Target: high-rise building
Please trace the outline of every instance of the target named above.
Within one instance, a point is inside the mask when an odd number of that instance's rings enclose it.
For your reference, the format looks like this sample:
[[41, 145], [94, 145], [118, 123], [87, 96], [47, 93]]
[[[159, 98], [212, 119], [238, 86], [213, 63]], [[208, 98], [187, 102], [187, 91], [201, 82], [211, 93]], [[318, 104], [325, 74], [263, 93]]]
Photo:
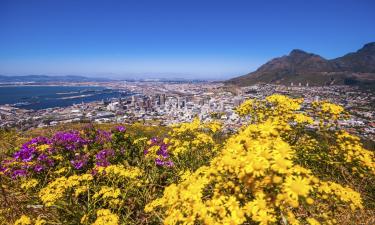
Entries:
[[133, 108], [136, 104], [136, 97], [133, 95], [131, 99], [131, 106], [133, 106]]
[[161, 105], [165, 105], [166, 99], [166, 94], [162, 94], [161, 96], [160, 103]]

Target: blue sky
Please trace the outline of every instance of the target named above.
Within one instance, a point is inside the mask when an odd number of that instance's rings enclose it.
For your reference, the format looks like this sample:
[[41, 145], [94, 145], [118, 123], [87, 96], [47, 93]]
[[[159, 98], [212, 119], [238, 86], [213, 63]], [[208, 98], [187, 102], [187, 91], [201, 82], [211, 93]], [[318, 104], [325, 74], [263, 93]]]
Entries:
[[343, 0], [285, 1], [277, 0], [273, 1], [201, 0], [150, 0], [146, 1], [142, 0], [100, 0], [0, 0], [0, 74], [12, 75], [41, 74], [59, 75], [70, 74], [92, 76], [110, 76], [115, 78], [140, 77], [173, 77], [223, 79], [254, 71], [258, 66], [272, 58], [287, 54], [294, 48], [298, 48], [321, 55], [327, 58], [334, 58], [358, 49], [368, 42], [375, 41], [375, 0]]

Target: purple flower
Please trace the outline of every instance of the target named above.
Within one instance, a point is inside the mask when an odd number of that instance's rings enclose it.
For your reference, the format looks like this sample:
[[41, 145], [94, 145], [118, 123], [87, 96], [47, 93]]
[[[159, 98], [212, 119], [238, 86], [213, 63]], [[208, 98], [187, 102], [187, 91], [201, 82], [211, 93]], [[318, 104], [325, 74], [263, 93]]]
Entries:
[[87, 163], [88, 161], [88, 157], [89, 159], [88, 155], [76, 155], [74, 159], [70, 161], [72, 165], [75, 169], [79, 169], [78, 170], [83, 168]]
[[155, 137], [151, 138], [150, 142], [151, 140], [151, 145], [159, 143], [158, 142], [158, 138], [156, 137]]
[[19, 151], [18, 151], [13, 155], [14, 159], [23, 161], [24, 162], [28, 162], [30, 161], [37, 155], [37, 151], [36, 146], [44, 144], [50, 144], [51, 142], [51, 140], [45, 137], [42, 136], [31, 139], [30, 141], [29, 141], [23, 144]]
[[84, 162], [81, 160], [71, 160], [71, 163], [75, 169], [80, 169], [84, 166]]
[[118, 126], [114, 128], [119, 132], [125, 132], [126, 130], [127, 129], [123, 126]]
[[22, 169], [17, 169], [19, 170], [14, 170], [12, 174], [12, 178], [14, 179], [18, 177], [23, 177], [27, 175], [27, 171]]
[[[156, 153], [157, 157], [155, 160], [155, 164], [158, 166], [173, 167], [174, 165], [173, 161], [169, 160], [168, 145], [162, 140], [160, 140], [156, 137], [154, 137], [150, 139], [151, 143], [149, 147], [154, 146], [159, 146], [159, 148], [157, 152]], [[144, 149], [144, 155], [146, 155], [150, 152], [149, 151], [148, 149]]]
[[108, 160], [108, 159], [114, 156], [114, 150], [110, 149], [106, 149], [99, 151], [96, 155], [96, 165], [99, 166], [105, 167], [111, 164], [110, 163]]
[[55, 163], [54, 162], [52, 159], [48, 158], [47, 160], [46, 158], [46, 163], [51, 167], [52, 165], [53, 167]]
[[54, 161], [45, 154], [43, 153], [39, 155], [37, 159], [39, 162], [40, 163], [44, 163], [51, 167], [52, 166], [54, 165]]
[[25, 143], [23, 146], [34, 145], [32, 144], [37, 145], [46, 144], [50, 144], [52, 143], [50, 139], [46, 137], [42, 136], [37, 136], [39, 137], [36, 137]]
[[102, 144], [106, 143], [112, 140], [111, 133], [112, 132], [106, 132], [108, 131], [98, 129], [97, 132], [95, 139], [96, 142]]
[[23, 146], [21, 149], [14, 154], [14, 157], [17, 161], [18, 159], [24, 162], [28, 162], [31, 161], [35, 154], [34, 154], [36, 151], [35, 147]]
[[48, 159], [46, 158], [48, 158], [46, 154], [43, 153], [39, 155], [37, 159], [40, 161], [44, 161]]
[[44, 166], [39, 164], [38, 164], [34, 166], [34, 171], [39, 172], [41, 172], [44, 168]]
[[173, 161], [169, 160], [170, 161], [166, 161], [164, 165], [167, 167], [173, 167], [174, 165]]
[[155, 164], [159, 166], [164, 166], [165, 162], [158, 158], [156, 159], [155, 160]]
[[163, 144], [160, 145], [160, 149], [157, 151], [157, 155], [159, 155], [163, 157], [164, 158], [168, 158], [169, 156], [168, 152], [167, 145], [163, 143]]
[[31, 161], [36, 154], [36, 146], [39, 145], [46, 144], [50, 144], [51, 142], [51, 140], [45, 137], [42, 136], [31, 139], [30, 141], [29, 141], [23, 144], [19, 151], [16, 152], [13, 156], [16, 160], [20, 160], [24, 162], [28, 162]]
[[89, 142], [85, 140], [85, 139], [81, 137], [78, 131], [70, 131], [68, 132], [60, 132], [56, 133], [52, 139], [55, 146], [57, 146], [65, 148], [67, 150], [76, 150], [82, 147]]
[[171, 160], [165, 161], [159, 158], [158, 158], [156, 159], [155, 160], [155, 164], [159, 166], [172, 167], [174, 166], [173, 160], [172, 162]]

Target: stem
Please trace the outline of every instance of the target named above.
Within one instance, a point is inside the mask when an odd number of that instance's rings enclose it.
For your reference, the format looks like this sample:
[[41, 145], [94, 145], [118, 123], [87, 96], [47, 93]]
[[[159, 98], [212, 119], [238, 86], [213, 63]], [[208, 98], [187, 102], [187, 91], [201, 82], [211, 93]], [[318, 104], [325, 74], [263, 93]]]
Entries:
[[9, 204], [7, 197], [6, 192], [2, 184], [2, 178], [0, 175], [0, 185], [3, 198], [6, 205], [8, 206]]

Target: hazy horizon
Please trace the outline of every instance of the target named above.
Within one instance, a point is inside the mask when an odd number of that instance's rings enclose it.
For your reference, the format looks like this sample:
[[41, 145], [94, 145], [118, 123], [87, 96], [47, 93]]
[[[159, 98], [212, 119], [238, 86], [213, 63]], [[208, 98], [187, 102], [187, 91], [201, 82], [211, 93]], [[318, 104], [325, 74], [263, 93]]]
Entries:
[[332, 59], [357, 50], [367, 43], [374, 41], [375, 3], [371, 1], [324, 1], [302, 2], [297, 0], [284, 2], [276, 1], [191, 1], [187, 2], [165, 1], [150, 2], [144, 1], [131, 2], [127, 1], [50, 1], [46, 0], [32, 1], [12, 1], [0, 0], [0, 30], [4, 33], [0, 37], [0, 74], [13, 76], [34, 74], [53, 75], [78, 75], [90, 77], [107, 77], [115, 79], [150, 78], [177, 78], [222, 80], [252, 72], [264, 63], [273, 58], [288, 54], [294, 48], [317, 54], [328, 59]]

